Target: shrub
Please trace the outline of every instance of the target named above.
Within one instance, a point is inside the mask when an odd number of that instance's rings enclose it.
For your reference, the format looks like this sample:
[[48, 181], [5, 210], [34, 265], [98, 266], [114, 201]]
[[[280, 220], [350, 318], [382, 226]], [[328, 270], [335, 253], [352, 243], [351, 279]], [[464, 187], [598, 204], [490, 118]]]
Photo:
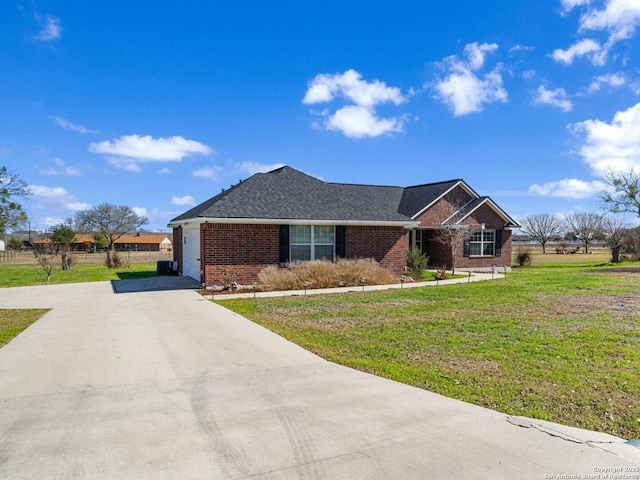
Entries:
[[521, 245], [517, 247], [516, 256], [515, 260], [518, 267], [523, 267], [530, 266], [532, 262], [532, 255], [528, 248]]
[[366, 285], [380, 285], [396, 283], [398, 280], [394, 274], [371, 259], [358, 259], [354, 260], [340, 260], [335, 263], [324, 260], [290, 264], [285, 268], [270, 266], [261, 271], [257, 276], [262, 289], [267, 290], [300, 290], [306, 288], [313, 289], [360, 285], [361, 280], [364, 276]]
[[434, 279], [439, 280], [446, 280], [447, 276], [447, 271], [446, 267], [442, 266], [438, 267], [437, 271], [433, 273], [434, 277]]
[[422, 278], [422, 274], [427, 267], [428, 263], [428, 257], [422, 253], [419, 249], [415, 247], [411, 247], [407, 255], [407, 267], [409, 275], [418, 281]]

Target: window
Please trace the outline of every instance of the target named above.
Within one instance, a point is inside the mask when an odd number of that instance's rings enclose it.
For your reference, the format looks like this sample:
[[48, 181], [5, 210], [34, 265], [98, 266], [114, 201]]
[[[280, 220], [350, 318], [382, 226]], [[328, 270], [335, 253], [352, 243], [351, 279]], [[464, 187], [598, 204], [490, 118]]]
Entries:
[[485, 229], [487, 230], [475, 230], [471, 232], [469, 243], [469, 250], [470, 256], [495, 256], [495, 230]]
[[329, 226], [290, 225], [290, 261], [303, 261], [325, 259], [333, 261], [334, 257], [334, 226]]

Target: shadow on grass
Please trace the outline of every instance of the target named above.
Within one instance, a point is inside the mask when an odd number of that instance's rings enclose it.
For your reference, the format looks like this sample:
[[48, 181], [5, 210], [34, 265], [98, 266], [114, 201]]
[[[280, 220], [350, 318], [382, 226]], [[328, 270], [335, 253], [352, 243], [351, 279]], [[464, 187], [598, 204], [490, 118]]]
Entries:
[[138, 271], [132, 272], [128, 271], [116, 272], [116, 274], [120, 280], [139, 279], [143, 278], [156, 277], [156, 271], [152, 270], [146, 270], [144, 271]]

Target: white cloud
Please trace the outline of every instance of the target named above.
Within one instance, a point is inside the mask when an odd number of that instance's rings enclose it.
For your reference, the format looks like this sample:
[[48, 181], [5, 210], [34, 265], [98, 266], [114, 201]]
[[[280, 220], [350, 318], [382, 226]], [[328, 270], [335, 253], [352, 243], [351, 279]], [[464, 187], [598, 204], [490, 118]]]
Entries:
[[399, 88], [387, 86], [384, 82], [377, 80], [370, 82], [362, 80], [362, 75], [351, 68], [342, 74], [320, 74], [310, 81], [303, 103], [308, 104], [325, 103], [333, 100], [339, 96], [345, 97], [357, 105], [371, 107], [381, 103], [391, 102], [398, 105], [406, 101]]
[[[40, 32], [36, 35], [35, 39], [43, 41], [51, 41], [60, 38], [63, 29], [60, 25], [60, 19], [47, 15], [45, 19], [44, 25]], [[36, 20], [40, 20], [39, 16], [36, 16]]]
[[184, 157], [194, 155], [210, 155], [214, 153], [212, 149], [206, 145], [196, 141], [186, 139], [180, 136], [156, 139], [150, 136], [128, 135], [109, 141], [91, 143], [88, 150], [93, 153], [113, 155], [107, 159], [110, 165], [130, 171], [141, 171], [142, 169], [139, 163], [157, 161], [162, 162], [181, 161]]
[[91, 205], [79, 201], [65, 189], [61, 187], [50, 187], [34, 185], [30, 185], [29, 189], [32, 195], [31, 200], [32, 205], [37, 209], [60, 210], [66, 210], [77, 211], [91, 208]]
[[568, 112], [572, 110], [573, 104], [567, 97], [565, 90], [562, 87], [554, 90], [548, 90], [542, 85], [536, 90], [536, 95], [533, 100], [533, 104], [544, 105], [549, 105], [560, 109], [564, 112]]
[[199, 177], [208, 178], [212, 180], [220, 180], [220, 174], [223, 169], [217, 165], [213, 167], [207, 167], [199, 169], [191, 173], [195, 177]]
[[600, 120], [589, 120], [569, 125], [569, 129], [573, 132], [584, 136], [583, 144], [579, 151], [584, 160], [591, 168], [594, 174], [601, 176], [612, 170], [625, 170], [631, 167], [640, 169], [640, 137], [638, 133], [640, 129], [640, 102], [626, 110], [616, 112], [610, 124]]
[[88, 129], [80, 124], [75, 124], [61, 117], [55, 116], [49, 116], [49, 118], [63, 128], [78, 132], [84, 134], [94, 134], [99, 132], [92, 130]]
[[593, 196], [607, 189], [609, 187], [604, 183], [596, 180], [589, 182], [577, 179], [564, 179], [554, 182], [550, 182], [543, 184], [534, 184], [529, 187], [529, 193], [543, 196], [547, 196], [568, 198], [581, 199]]
[[604, 65], [612, 48], [619, 42], [633, 37], [640, 22], [640, 2], [636, 0], [605, 0], [597, 4], [604, 5], [601, 9], [594, 5], [597, 2], [591, 2], [587, 0], [561, 0], [563, 9], [561, 14], [565, 15], [575, 7], [584, 7], [585, 11], [580, 15], [578, 33], [583, 34], [588, 31], [593, 32], [602, 32], [607, 36], [606, 42], [602, 45], [589, 38], [585, 38], [567, 50], [558, 49], [552, 53], [553, 58], [562, 63], [569, 64], [578, 56], [587, 56], [594, 65]]
[[173, 205], [186, 206], [190, 206], [195, 205], [195, 200], [191, 195], [188, 195], [180, 197], [174, 196], [172, 196], [171, 200], [171, 204]]
[[598, 91], [602, 88], [603, 85], [615, 88], [623, 86], [627, 83], [627, 79], [625, 75], [619, 73], [617, 74], [608, 74], [595, 77], [592, 82], [588, 88], [588, 92], [591, 93]]
[[138, 173], [142, 171], [142, 168], [139, 164], [136, 159], [120, 157], [108, 157], [106, 160], [108, 164], [116, 168], [124, 170]]
[[388, 118], [381, 118], [377, 116], [374, 110], [363, 106], [353, 105], [348, 105], [338, 110], [331, 116], [326, 121], [325, 125], [328, 130], [335, 130], [340, 131], [346, 136], [350, 138], [376, 137], [385, 134], [399, 132], [403, 130], [404, 119], [400, 117]]
[[455, 116], [461, 116], [476, 112], [480, 112], [486, 104], [497, 102], [506, 102], [508, 98], [507, 92], [503, 87], [501, 72], [501, 64], [496, 65], [492, 71], [480, 76], [476, 72], [483, 68], [485, 63], [487, 54], [495, 52], [498, 48], [498, 44], [479, 44], [475, 42], [464, 47], [465, 61], [456, 56], [446, 57], [440, 65], [447, 73], [445, 78], [437, 81], [433, 87], [436, 92], [436, 97], [450, 108]]
[[351, 138], [375, 137], [386, 134], [402, 131], [406, 117], [380, 118], [377, 114], [375, 108], [378, 104], [389, 103], [399, 105], [407, 101], [407, 97], [402, 94], [400, 88], [387, 86], [384, 82], [377, 80], [370, 82], [363, 80], [361, 73], [351, 69], [341, 74], [319, 74], [309, 82], [307, 91], [302, 101], [305, 104], [314, 104], [330, 102], [339, 98], [345, 99], [352, 103], [339, 108], [333, 113], [328, 109], [311, 113], [325, 117], [322, 123], [316, 121], [312, 122], [312, 128], [332, 130], [336, 130]]
[[160, 169], [158, 173], [161, 174], [170, 174], [171, 172], [170, 168], [164, 167]]
[[251, 175], [258, 173], [265, 173], [285, 166], [285, 163], [264, 164], [257, 162], [246, 161], [242, 162], [235, 162], [231, 161], [228, 163], [232, 166], [234, 171], [240, 173], [245, 173]]
[[68, 166], [65, 163], [61, 158], [57, 157], [53, 159], [55, 165], [59, 168], [50, 168], [40, 171], [40, 174], [51, 176], [65, 175], [66, 176], [80, 176], [81, 174], [80, 170], [74, 167]]
[[561, 0], [562, 8], [562, 13], [565, 14], [569, 12], [574, 8], [581, 5], [585, 5], [589, 3], [590, 0]]
[[588, 56], [596, 64], [601, 65], [604, 61], [601, 55], [603, 47], [597, 42], [591, 39], [583, 39], [565, 50], [557, 49], [551, 54], [552, 58], [558, 62], [569, 66], [578, 57]]

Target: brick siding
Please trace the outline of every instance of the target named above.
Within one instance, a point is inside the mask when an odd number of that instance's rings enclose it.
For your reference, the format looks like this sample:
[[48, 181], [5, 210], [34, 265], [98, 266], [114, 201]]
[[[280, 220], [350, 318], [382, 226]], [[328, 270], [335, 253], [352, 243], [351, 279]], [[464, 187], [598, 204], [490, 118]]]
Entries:
[[182, 227], [174, 227], [173, 230], [173, 260], [178, 263], [178, 271], [181, 275], [183, 272], [183, 239], [182, 234], [183, 230]]
[[409, 245], [408, 231], [401, 227], [363, 226], [348, 226], [346, 229], [346, 249], [345, 253], [347, 258], [372, 258], [388, 269], [399, 275], [403, 272], [406, 262]]

